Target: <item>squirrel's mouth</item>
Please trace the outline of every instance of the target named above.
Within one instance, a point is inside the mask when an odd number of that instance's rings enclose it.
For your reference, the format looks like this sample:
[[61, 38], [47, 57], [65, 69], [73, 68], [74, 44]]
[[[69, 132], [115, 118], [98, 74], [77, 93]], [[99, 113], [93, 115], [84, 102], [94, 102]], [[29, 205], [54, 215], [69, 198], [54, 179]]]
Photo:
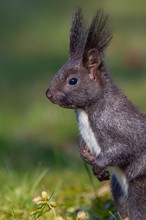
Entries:
[[67, 99], [63, 96], [65, 95], [58, 93], [60, 94], [56, 93], [58, 94], [52, 93], [51, 93], [49, 89], [46, 91], [46, 95], [49, 100], [54, 104], [56, 104], [64, 108], [73, 109], [77, 108], [75, 106], [75, 105], [67, 103]]
[[54, 104], [56, 104], [60, 106], [61, 107], [69, 109], [74, 109], [81, 108], [81, 106], [76, 106], [78, 105], [71, 102], [74, 102], [70, 99], [71, 98], [67, 96], [62, 92], [56, 91], [58, 92], [52, 91], [54, 90], [47, 89], [46, 94], [47, 98]]
[[76, 106], [71, 104], [65, 104], [60, 102], [59, 105], [61, 107], [69, 109], [76, 109]]

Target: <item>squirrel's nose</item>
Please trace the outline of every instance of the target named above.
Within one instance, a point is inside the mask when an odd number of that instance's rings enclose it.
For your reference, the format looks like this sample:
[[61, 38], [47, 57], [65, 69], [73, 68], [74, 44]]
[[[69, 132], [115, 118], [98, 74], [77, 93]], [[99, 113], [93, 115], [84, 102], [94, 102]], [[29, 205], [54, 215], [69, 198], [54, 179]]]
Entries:
[[51, 94], [49, 89], [47, 89], [46, 94], [47, 98], [50, 99], [52, 98], [52, 94]]

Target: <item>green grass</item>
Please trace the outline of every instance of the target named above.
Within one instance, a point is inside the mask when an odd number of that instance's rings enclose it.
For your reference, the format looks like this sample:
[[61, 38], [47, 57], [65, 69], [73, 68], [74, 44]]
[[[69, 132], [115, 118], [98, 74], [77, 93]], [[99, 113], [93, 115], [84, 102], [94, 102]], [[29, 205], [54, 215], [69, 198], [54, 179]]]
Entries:
[[[24, 173], [18, 172], [18, 173], [13, 170], [2, 169], [0, 175], [1, 179], [0, 206], [1, 219], [25, 219], [23, 220], [33, 219], [32, 214], [38, 206], [32, 202], [34, 198], [41, 194], [42, 191], [46, 191], [50, 196], [53, 194], [51, 201], [55, 201], [57, 205], [54, 209], [57, 217], [62, 217], [62, 219], [76, 219], [77, 211], [81, 210], [88, 214], [89, 219], [107, 219], [111, 215], [109, 211], [113, 210], [111, 203], [109, 199], [109, 193], [103, 194], [98, 197], [97, 198], [95, 192], [84, 169], [76, 170], [72, 170], [65, 168], [61, 171], [42, 168], [36, 168], [36, 171], [22, 172]], [[52, 211], [49, 211], [38, 219], [56, 219]], [[100, 190], [101, 186], [95, 179], [94, 182], [95, 186]], [[98, 190], [95, 191], [98, 193]]]

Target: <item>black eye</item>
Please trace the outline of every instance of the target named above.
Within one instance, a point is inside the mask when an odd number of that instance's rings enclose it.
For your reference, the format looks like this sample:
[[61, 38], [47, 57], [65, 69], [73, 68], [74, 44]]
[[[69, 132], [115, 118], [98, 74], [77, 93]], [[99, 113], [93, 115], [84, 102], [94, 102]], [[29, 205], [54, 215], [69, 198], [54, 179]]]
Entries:
[[78, 79], [74, 77], [74, 78], [69, 79], [68, 83], [71, 85], [76, 85], [78, 81]]

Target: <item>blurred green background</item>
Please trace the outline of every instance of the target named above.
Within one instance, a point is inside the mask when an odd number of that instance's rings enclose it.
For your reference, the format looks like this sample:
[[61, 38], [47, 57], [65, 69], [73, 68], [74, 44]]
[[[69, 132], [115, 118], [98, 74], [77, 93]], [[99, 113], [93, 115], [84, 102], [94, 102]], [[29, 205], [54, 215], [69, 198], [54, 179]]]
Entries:
[[0, 43], [0, 148], [1, 166], [9, 164], [14, 167], [20, 169], [28, 166], [33, 167], [39, 164], [50, 166], [54, 166], [74, 162], [73, 157], [77, 158], [78, 154], [77, 150], [78, 132], [76, 123], [73, 111], [63, 109], [50, 103], [45, 96], [45, 91], [54, 75], [60, 67], [66, 60], [68, 56], [69, 36], [70, 25], [73, 13], [76, 6], [81, 6], [84, 11], [86, 19], [89, 22], [99, 7], [104, 9], [110, 16], [114, 37], [110, 46], [107, 51], [106, 59], [107, 67], [128, 97], [144, 111], [146, 112], [146, 67], [145, 63], [146, 55], [146, 8], [145, 10], [146, 3], [144, 0], [134, 1], [119, 0], [97, 1], [69, 1], [65, 0], [59, 1], [42, 0], [42, 1], [25, 0], [0, 1], [0, 22], [1, 26]]
[[[63, 189], [69, 187], [72, 189], [67, 194], [77, 204], [83, 204], [82, 199], [79, 203], [79, 191], [87, 190], [92, 191], [82, 161], [79, 156], [78, 149], [78, 131], [73, 111], [63, 109], [49, 102], [45, 96], [45, 92], [50, 82], [54, 75], [68, 57], [69, 37], [70, 24], [75, 7], [80, 6], [83, 8], [88, 23], [98, 8], [102, 8], [109, 14], [114, 35], [112, 42], [107, 50], [106, 59], [107, 68], [124, 92], [140, 109], [146, 113], [146, 23], [146, 0], [137, 0], [133, 1], [127, 0], [96, 0], [86, 1], [80, 0], [70, 1], [64, 0], [60, 1], [54, 0], [34, 0], [1, 0], [0, 3], [0, 98], [0, 168], [1, 190], [0, 195], [1, 205], [6, 204], [2, 213], [8, 213], [13, 205], [12, 201], [15, 197], [15, 203], [16, 209], [20, 208], [17, 213], [22, 213], [21, 219], [28, 219], [28, 215], [30, 208], [31, 199], [34, 195], [35, 187], [39, 184], [38, 191], [48, 186], [50, 190], [54, 190], [58, 184], [62, 183]], [[63, 192], [60, 197], [66, 196], [66, 192]], [[24, 218], [24, 209], [27, 209], [26, 216]], [[3, 219], [9, 219], [7, 214]], [[23, 194], [28, 195], [27, 199]], [[48, 172], [43, 171], [47, 168]]]

